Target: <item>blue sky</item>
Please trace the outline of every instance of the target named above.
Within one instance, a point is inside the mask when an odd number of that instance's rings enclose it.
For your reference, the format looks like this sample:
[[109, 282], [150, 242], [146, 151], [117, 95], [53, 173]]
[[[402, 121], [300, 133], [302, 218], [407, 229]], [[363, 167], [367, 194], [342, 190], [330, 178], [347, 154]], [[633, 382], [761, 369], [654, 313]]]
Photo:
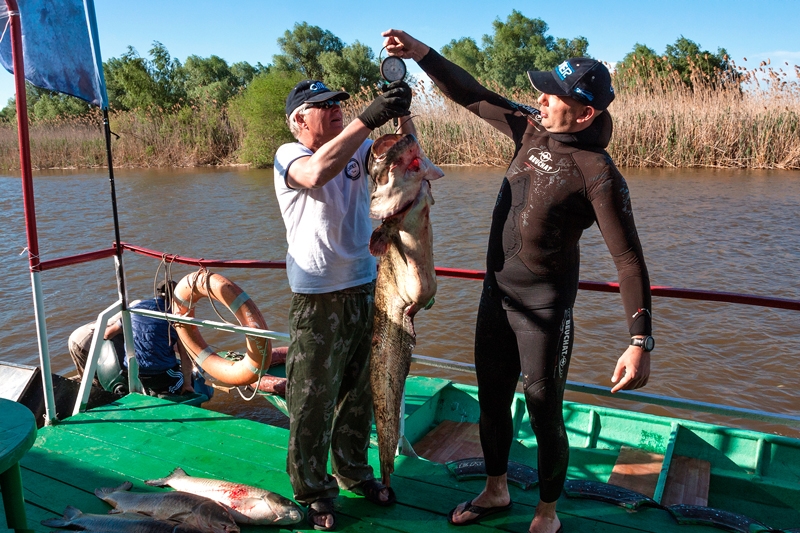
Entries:
[[[767, 59], [793, 74], [793, 65], [800, 64], [800, 40], [798, 36], [800, 17], [800, 0], [674, 0], [670, 2], [575, 0], [569, 2], [525, 3], [502, 0], [483, 1], [465, 0], [406, 0], [399, 2], [362, 1], [338, 2], [271, 0], [237, 0], [226, 2], [202, 0], [138, 0], [134, 2], [119, 0], [95, 0], [103, 59], [118, 57], [131, 45], [144, 57], [155, 40], [163, 43], [172, 56], [182, 61], [193, 54], [203, 57], [217, 55], [230, 62], [271, 63], [273, 54], [279, 53], [277, 38], [300, 21], [331, 31], [348, 45], [357, 40], [371, 47], [377, 56], [382, 45], [380, 32], [391, 27], [402, 29], [437, 49], [454, 39], [470, 36], [480, 43], [482, 35], [492, 33], [492, 22], [497, 19], [504, 21], [514, 8], [529, 18], [540, 18], [548, 24], [550, 36], [568, 38], [583, 36], [588, 39], [590, 56], [612, 63], [621, 60], [638, 41], [660, 53], [682, 35], [711, 51], [724, 46], [737, 64], [752, 67]], [[13, 94], [13, 77], [0, 68], [0, 102], [5, 103]]]

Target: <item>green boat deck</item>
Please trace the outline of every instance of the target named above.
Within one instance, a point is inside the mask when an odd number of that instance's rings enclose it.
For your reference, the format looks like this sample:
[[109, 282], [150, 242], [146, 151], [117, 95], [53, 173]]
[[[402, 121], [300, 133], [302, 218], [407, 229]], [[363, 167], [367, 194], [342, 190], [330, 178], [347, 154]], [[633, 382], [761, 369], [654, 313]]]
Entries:
[[[61, 515], [67, 504], [89, 513], [106, 513], [110, 507], [93, 495], [96, 487], [117, 486], [128, 479], [137, 491], [164, 490], [146, 486], [142, 481], [165, 476], [178, 466], [195, 476], [210, 477], [254, 485], [291, 497], [292, 493], [285, 469], [288, 430], [142, 395], [130, 395], [114, 403], [71, 417], [56, 425], [40, 429], [35, 444], [21, 462], [28, 526], [32, 531], [53, 531], [39, 521]], [[388, 508], [377, 507], [344, 490], [337, 501], [339, 532], [419, 532], [464, 531], [447, 523], [446, 516], [451, 507], [476, 495], [484, 485], [482, 479], [457, 480], [446, 466], [422, 458], [398, 457], [392, 482], [399, 504]], [[664, 509], [647, 507], [632, 511], [613, 504], [580, 498], [574, 499], [562, 494], [558, 511], [567, 533], [637, 532], [686, 533], [721, 530], [709, 526], [681, 525]], [[407, 391], [407, 436], [414, 443], [443, 419], [476, 422], [477, 406], [468, 391], [455, 387], [447, 381], [427, 378], [410, 378]], [[800, 527], [800, 515], [796, 488], [786, 497], [789, 482], [771, 481], [769, 490], [749, 488], [750, 476], [712, 476], [712, 483], [730, 485], [729, 491], [743, 500], [738, 512], [755, 511], [763, 516], [750, 516], [780, 528]], [[572, 452], [568, 479], [607, 481], [624, 439], [605, 447], [597, 443], [614, 440], [600, 428], [589, 405], [589, 412], [569, 411], [568, 424], [585, 415], [592, 430], [580, 437], [570, 425]], [[525, 490], [511, 485], [514, 507], [510, 513], [497, 515], [465, 531], [501, 531], [526, 532], [539, 496], [536, 487]], [[535, 466], [535, 449], [524, 445], [527, 420], [518, 404], [515, 417], [523, 443], [515, 443], [511, 459]], [[242, 531], [311, 531], [305, 521], [294, 526], [272, 527], [243, 526]], [[668, 441], [652, 428], [631, 437], [638, 441], [645, 432], [654, 444], [663, 445]], [[766, 462], [753, 474], [757, 479], [770, 474]], [[377, 448], [370, 447], [370, 461], [378, 471]], [[770, 445], [762, 443], [756, 453], [768, 457]], [[757, 508], [746, 502], [755, 496], [760, 502]], [[797, 455], [788, 458], [798, 470]], [[799, 479], [793, 470], [787, 479]], [[714, 492], [726, 492], [718, 487], [711, 487]]]

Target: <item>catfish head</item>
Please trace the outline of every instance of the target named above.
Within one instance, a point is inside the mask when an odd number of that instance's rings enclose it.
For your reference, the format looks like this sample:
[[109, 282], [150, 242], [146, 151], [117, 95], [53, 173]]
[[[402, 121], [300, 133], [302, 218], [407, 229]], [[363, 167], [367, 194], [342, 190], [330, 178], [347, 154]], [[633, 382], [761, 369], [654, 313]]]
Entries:
[[375, 187], [371, 196], [370, 209], [370, 218], [384, 219], [401, 212], [411, 205], [420, 192], [423, 182], [440, 178], [445, 174], [425, 156], [415, 136], [410, 134], [388, 134], [380, 137], [372, 145], [368, 160], [368, 169]]

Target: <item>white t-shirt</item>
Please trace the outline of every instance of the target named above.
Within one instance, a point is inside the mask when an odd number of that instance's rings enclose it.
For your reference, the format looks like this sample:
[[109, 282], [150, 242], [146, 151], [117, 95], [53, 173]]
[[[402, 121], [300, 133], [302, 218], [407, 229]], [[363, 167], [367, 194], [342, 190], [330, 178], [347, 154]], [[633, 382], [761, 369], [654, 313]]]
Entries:
[[289, 283], [293, 293], [318, 294], [341, 290], [373, 281], [376, 277], [376, 261], [367, 248], [373, 227], [369, 216], [370, 188], [364, 162], [372, 141], [365, 140], [340, 174], [322, 187], [315, 189], [293, 189], [287, 186], [285, 179], [290, 165], [299, 158], [313, 155], [312, 151], [298, 142], [282, 145], [276, 152], [274, 166], [274, 182], [277, 197], [287, 232], [288, 251], [286, 258]]

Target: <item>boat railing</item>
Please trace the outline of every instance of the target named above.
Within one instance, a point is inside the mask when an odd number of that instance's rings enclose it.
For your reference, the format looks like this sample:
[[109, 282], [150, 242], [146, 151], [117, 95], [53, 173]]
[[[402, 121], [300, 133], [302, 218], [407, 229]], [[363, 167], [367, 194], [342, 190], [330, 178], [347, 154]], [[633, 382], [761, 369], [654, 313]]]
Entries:
[[[795, 427], [800, 427], [800, 416], [776, 413], [680, 398], [676, 398], [636, 391], [619, 391], [613, 394], [605, 387], [580, 382], [568, 381], [566, 387], [570, 391], [670, 408], [675, 408], [724, 416], [741, 418]], [[659, 297], [730, 303], [800, 311], [800, 301], [788, 299], [753, 295], [658, 286], [651, 286], [652, 295]], [[166, 253], [126, 243], [119, 243], [123, 249], [170, 263], [177, 263], [208, 268], [285, 269], [285, 261], [222, 260], [195, 258]], [[166, 319], [175, 322], [262, 337], [288, 342], [289, 336], [283, 333], [188, 317], [167, 313], [133, 309], [127, 312]], [[474, 365], [467, 363], [414, 354], [412, 361], [419, 364], [456, 372], [474, 373]], [[64, 258], [42, 263], [43, 269], [79, 262], [91, 261], [112, 255], [102, 250], [68, 258]], [[484, 271], [437, 267], [436, 272], [438, 276], [464, 279], [483, 280]], [[619, 292], [619, 284], [610, 282], [579, 281], [580, 290], [604, 292]]]
[[[706, 413], [753, 420], [796, 427], [800, 427], [800, 416], [767, 412], [687, 399], [676, 398], [637, 391], [620, 391], [613, 393], [606, 387], [567, 380], [566, 389], [571, 391], [623, 400], [627, 400], [669, 408], [677, 408]], [[474, 364], [446, 360], [414, 354], [411, 362], [450, 371], [470, 373], [474, 374], [475, 368]]]

